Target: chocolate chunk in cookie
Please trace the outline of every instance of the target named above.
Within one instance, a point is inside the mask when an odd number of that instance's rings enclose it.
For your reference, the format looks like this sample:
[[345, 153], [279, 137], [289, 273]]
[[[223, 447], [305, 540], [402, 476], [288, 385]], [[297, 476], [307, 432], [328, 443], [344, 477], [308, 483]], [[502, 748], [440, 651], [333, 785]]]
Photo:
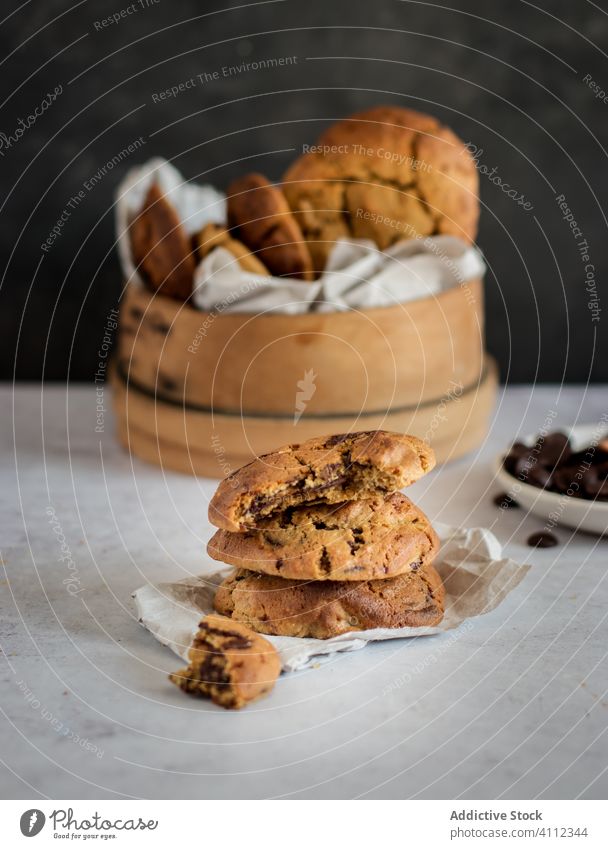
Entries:
[[195, 261], [188, 236], [182, 226], [176, 210], [162, 193], [158, 185], [154, 183], [147, 192], [142, 210], [134, 218], [130, 224], [130, 236], [133, 260], [146, 284], [151, 290], [182, 301], [187, 301], [192, 293]]
[[273, 517], [260, 520], [256, 529], [245, 533], [218, 530], [208, 545], [207, 551], [212, 558], [237, 567], [290, 579], [357, 581], [390, 578], [432, 562], [439, 548], [438, 539], [427, 517], [404, 495], [396, 492], [388, 496], [333, 504], [314, 504], [293, 509]]
[[294, 581], [267, 575], [259, 575], [246, 570], [238, 570], [223, 582], [216, 595], [214, 605], [218, 611], [263, 634], [322, 639], [327, 639], [344, 633], [375, 628], [395, 628], [429, 626], [437, 625], [443, 619], [445, 594], [440, 576], [430, 564], [396, 577], [384, 580], [352, 582], [324, 581]]
[[170, 675], [170, 680], [189, 694], [207, 698], [225, 708], [238, 709], [271, 691], [281, 670], [280, 659], [274, 647], [269, 642], [240, 623], [212, 613], [202, 620], [189, 652], [189, 663], [188, 667]]
[[410, 484], [432, 469], [436, 461], [431, 447], [417, 437], [384, 431], [366, 431], [314, 438], [301, 444], [289, 445], [257, 458], [229, 476], [221, 482], [209, 505], [209, 521], [217, 527], [235, 532], [255, 528], [262, 518], [311, 502], [336, 503], [390, 493]]
[[292, 277], [310, 281], [314, 278], [312, 260], [308, 247], [301, 230], [281, 190], [272, 184], [262, 174], [252, 173], [235, 181], [229, 186], [227, 204], [229, 223], [237, 237], [260, 259], [273, 275], [281, 277]]

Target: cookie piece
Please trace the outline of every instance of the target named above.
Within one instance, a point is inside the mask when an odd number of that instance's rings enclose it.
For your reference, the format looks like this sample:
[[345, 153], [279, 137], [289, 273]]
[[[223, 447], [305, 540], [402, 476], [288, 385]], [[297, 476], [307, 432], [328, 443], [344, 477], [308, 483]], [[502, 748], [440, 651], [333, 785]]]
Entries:
[[348, 632], [377, 628], [395, 628], [429, 626], [437, 625], [443, 619], [445, 591], [439, 575], [431, 565], [427, 565], [391, 579], [348, 583], [333, 581], [293, 581], [267, 575], [261, 575], [245, 570], [237, 570], [220, 585], [213, 604], [217, 610], [259, 632], [271, 635], [326, 639]]
[[254, 251], [273, 275], [281, 277], [292, 277], [311, 281], [314, 277], [312, 259], [301, 230], [281, 190], [272, 184], [262, 174], [252, 173], [235, 181], [229, 186], [227, 194], [227, 210], [229, 224], [248, 248]]
[[390, 578], [432, 562], [439, 548], [439, 541], [427, 517], [402, 493], [396, 492], [385, 498], [381, 496], [338, 504], [314, 504], [288, 510], [282, 514], [261, 520], [255, 530], [240, 533], [218, 530], [208, 544], [207, 551], [212, 558], [240, 568], [291, 579], [326, 581], [357, 581]]
[[269, 276], [269, 272], [262, 262], [239, 241], [231, 237], [227, 229], [213, 223], [208, 223], [195, 237], [195, 242], [199, 259], [203, 259], [217, 247], [221, 247], [228, 251], [238, 260], [238, 264], [244, 271], [258, 275]]
[[235, 532], [253, 528], [266, 516], [314, 501], [333, 503], [359, 499], [397, 490], [412, 483], [434, 467], [435, 461], [432, 448], [417, 437], [384, 431], [365, 431], [314, 438], [300, 444], [288, 445], [266, 455], [261, 456], [234, 472], [221, 482], [209, 505], [209, 521], [217, 527]]
[[403, 239], [442, 234], [455, 235], [472, 243], [476, 237], [479, 212], [477, 169], [469, 150], [455, 134], [433, 117], [415, 111], [394, 106], [380, 106], [354, 115], [332, 126], [320, 137], [317, 150], [303, 155], [292, 164], [283, 177], [283, 191], [308, 242], [317, 269], [323, 269], [334, 242], [341, 237], [370, 238], [382, 250]]
[[169, 679], [187, 693], [211, 699], [215, 703], [225, 708], [238, 709], [271, 691], [281, 670], [280, 658], [272, 644], [240, 623], [211, 613], [200, 622], [198, 631], [189, 650], [189, 666], [170, 675]]
[[192, 293], [195, 261], [188, 236], [182, 226], [176, 210], [162, 193], [158, 185], [154, 182], [147, 192], [142, 210], [130, 223], [130, 237], [133, 260], [147, 285], [153, 291], [186, 302]]

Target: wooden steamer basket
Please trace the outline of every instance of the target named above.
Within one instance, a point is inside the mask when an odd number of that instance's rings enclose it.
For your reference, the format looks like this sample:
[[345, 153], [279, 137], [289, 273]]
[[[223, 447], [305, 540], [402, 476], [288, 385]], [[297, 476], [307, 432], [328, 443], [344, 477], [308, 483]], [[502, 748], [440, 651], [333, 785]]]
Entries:
[[484, 437], [498, 382], [494, 363], [484, 352], [483, 315], [483, 288], [481, 280], [471, 280], [438, 295], [388, 307], [304, 315], [207, 313], [133, 285], [127, 288], [120, 310], [117, 352], [111, 378], [120, 440], [134, 455], [172, 470], [216, 478], [224, 476], [257, 454], [323, 434], [380, 428], [416, 434], [431, 442], [440, 461], [458, 457], [477, 446]]

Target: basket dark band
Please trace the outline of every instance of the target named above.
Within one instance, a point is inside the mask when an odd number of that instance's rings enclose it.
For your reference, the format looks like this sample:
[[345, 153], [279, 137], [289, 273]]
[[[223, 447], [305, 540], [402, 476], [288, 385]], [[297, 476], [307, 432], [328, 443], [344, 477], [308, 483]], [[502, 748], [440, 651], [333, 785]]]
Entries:
[[[260, 419], [289, 420], [293, 419], [293, 413], [277, 413], [249, 412], [241, 410], [218, 409], [207, 406], [181, 402], [150, 390], [133, 379], [128, 377], [121, 363], [115, 363], [116, 374], [128, 387], [158, 402], [182, 409], [209, 414], [216, 416], [237, 417], [243, 417]], [[367, 417], [377, 417], [389, 411], [394, 414], [405, 413], [435, 406], [447, 400], [445, 394], [443, 396], [415, 404], [411, 404], [403, 406], [391, 406], [389, 410], [378, 410], [361, 412], [335, 411], [325, 413], [305, 414], [301, 417], [310, 420], [321, 420], [356, 417], [360, 419]], [[494, 368], [490, 361], [486, 360], [478, 380], [464, 388], [457, 397], [461, 398], [475, 392], [487, 377], [490, 369]]]

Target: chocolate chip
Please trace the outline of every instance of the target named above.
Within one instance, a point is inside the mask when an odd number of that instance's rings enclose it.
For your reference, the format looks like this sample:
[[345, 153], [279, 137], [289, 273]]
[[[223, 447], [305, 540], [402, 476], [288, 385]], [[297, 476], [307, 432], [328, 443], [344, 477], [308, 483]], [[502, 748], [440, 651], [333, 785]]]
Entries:
[[578, 495], [578, 484], [574, 485], [578, 471], [576, 467], [572, 468], [566, 467], [568, 468], [558, 469], [553, 473], [552, 480], [552, 485], [554, 490], [560, 493], [574, 495]]
[[324, 449], [328, 449], [337, 445], [343, 442], [348, 438], [349, 438], [349, 434], [335, 434], [331, 436], [325, 441], [324, 445]]
[[550, 471], [549, 471], [544, 467], [540, 465], [536, 465], [528, 471], [527, 482], [540, 488], [544, 488], [550, 485], [552, 476]]
[[330, 463], [325, 466], [320, 472], [319, 477], [322, 479], [329, 479], [335, 476], [337, 472], [341, 470], [343, 464], [339, 463]]
[[494, 504], [502, 509], [518, 508], [519, 506], [518, 502], [506, 493], [501, 493], [494, 497]]
[[552, 533], [542, 531], [534, 533], [527, 538], [527, 543], [530, 547], [541, 548], [549, 548], [558, 545], [558, 540]]
[[594, 467], [597, 474], [600, 478], [608, 478], [608, 461], [604, 461], [597, 463]]
[[539, 450], [540, 458], [540, 462], [544, 465], [552, 467], [559, 463], [563, 463], [569, 458], [571, 451], [569, 440], [567, 435], [561, 432], [554, 432], [549, 434], [541, 441], [537, 443]]
[[518, 460], [524, 459], [528, 459], [531, 451], [529, 447], [520, 442], [515, 442], [510, 449], [508, 453], [503, 460], [503, 464], [509, 473], [516, 475], [518, 474], [515, 468]]
[[[604, 480], [608, 478], [608, 439], [574, 452], [567, 435], [559, 431], [537, 437], [534, 447], [527, 447], [521, 442], [515, 442], [503, 460], [503, 466], [508, 473], [533, 486], [564, 495], [570, 498], [608, 500], [608, 484], [604, 485]], [[504, 506], [498, 497], [495, 502], [500, 506]]]
[[268, 543], [272, 547], [280, 547], [284, 545], [284, 540], [282, 536], [278, 536], [271, 531], [265, 530], [262, 533], [262, 537], [264, 541]]
[[606, 479], [600, 481], [596, 479], [595, 482], [589, 481], [585, 486], [585, 491], [591, 498], [601, 500], [608, 500], [608, 480]]

